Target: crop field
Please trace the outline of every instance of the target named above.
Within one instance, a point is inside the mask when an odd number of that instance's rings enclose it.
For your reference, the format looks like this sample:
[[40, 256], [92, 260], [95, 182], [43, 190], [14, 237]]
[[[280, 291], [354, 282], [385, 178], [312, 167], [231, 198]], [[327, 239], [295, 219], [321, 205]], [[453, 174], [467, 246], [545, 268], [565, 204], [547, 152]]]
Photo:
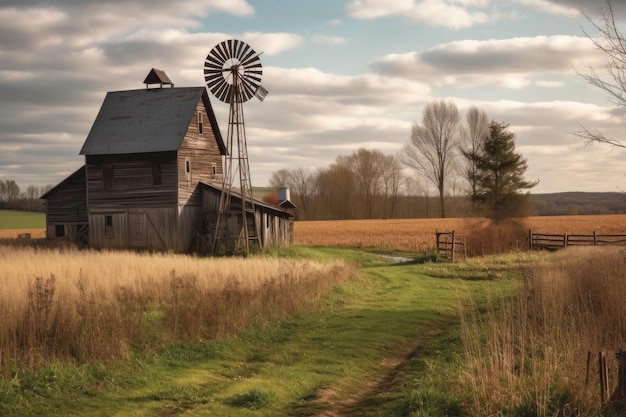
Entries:
[[[4, 229], [14, 229], [14, 234], [16, 229], [45, 229], [45, 214], [38, 212], [19, 211], [9, 210], [0, 210], [0, 233]], [[0, 237], [2, 237], [1, 233]]]
[[[421, 251], [432, 250], [435, 246], [435, 231], [455, 231], [463, 238], [470, 239], [472, 234], [484, 234], [490, 231], [495, 233], [497, 228], [486, 219], [472, 219], [450, 218], [448, 219], [406, 219], [319, 221], [303, 221], [295, 222], [295, 243], [299, 245], [310, 245], [384, 248], [411, 251]], [[584, 216], [539, 216], [529, 217], [514, 223], [504, 225], [509, 229], [507, 235], [514, 229], [519, 241], [525, 239], [529, 229], [541, 233], [576, 233], [585, 234], [595, 231], [606, 234], [617, 233], [626, 233], [626, 215], [586, 215]], [[504, 226], [499, 224], [500, 229]]]

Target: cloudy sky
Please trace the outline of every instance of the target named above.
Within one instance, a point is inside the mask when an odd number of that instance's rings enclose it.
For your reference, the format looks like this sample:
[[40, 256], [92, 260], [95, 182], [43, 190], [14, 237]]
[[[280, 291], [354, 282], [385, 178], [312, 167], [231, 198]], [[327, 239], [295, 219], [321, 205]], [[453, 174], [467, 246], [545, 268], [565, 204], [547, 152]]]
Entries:
[[[626, 189], [626, 151], [597, 145], [588, 147], [571, 133], [583, 127], [599, 129], [618, 138], [624, 133], [624, 114], [614, 109], [604, 93], [585, 83], [576, 72], [588, 72], [588, 67], [602, 68], [603, 60], [582, 30], [595, 34], [582, 12], [597, 19], [602, 0], [113, 0], [1, 0], [0, 13], [0, 179], [14, 179], [21, 186], [55, 184], [83, 164], [79, 152], [107, 91], [144, 88], [142, 81], [152, 67], [164, 69], [177, 86], [202, 86], [204, 59], [214, 45], [228, 38], [241, 38], [262, 54], [263, 85], [270, 93], [263, 103], [253, 99], [244, 105], [253, 185], [266, 185], [269, 175], [280, 168], [327, 167], [337, 157], [364, 147], [395, 155], [408, 140], [412, 123], [420, 122], [424, 104], [439, 98], [453, 100], [463, 114], [472, 104], [485, 111], [492, 120], [509, 123], [516, 135], [517, 148], [528, 161], [527, 180], [541, 180], [534, 193], [573, 191], [621, 191]], [[229, 106], [213, 99], [221, 130], [226, 133]], [[626, 8], [621, 1], [614, 1], [618, 14]]]

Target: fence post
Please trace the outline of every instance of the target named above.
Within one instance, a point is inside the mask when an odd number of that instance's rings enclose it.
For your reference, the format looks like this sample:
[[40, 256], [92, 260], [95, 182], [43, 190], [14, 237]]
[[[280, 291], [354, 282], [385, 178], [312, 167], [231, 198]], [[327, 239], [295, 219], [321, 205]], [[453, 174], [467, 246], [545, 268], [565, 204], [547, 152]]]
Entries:
[[566, 248], [567, 248], [568, 244], [568, 234], [566, 233], [564, 234], [563, 247]]
[[439, 236], [440, 236], [438, 231], [436, 228], [436, 253], [438, 256], [440, 252], [440, 248]]
[[455, 231], [452, 231], [451, 233], [452, 243], [451, 250], [452, 248], [451, 258], [451, 262], [454, 263], [455, 261], [455, 249], [456, 251], [455, 244]]
[[593, 241], [594, 243], [592, 244], [597, 245], [597, 232], [595, 231], [593, 231]]
[[532, 229], [529, 229], [528, 232], [528, 238], [529, 250], [531, 250], [533, 249], [532, 234]]
[[606, 356], [604, 352], [599, 352], [598, 360], [599, 370], [600, 386], [600, 390], [601, 404], [603, 405], [607, 402], [609, 389], [608, 384], [608, 370], [606, 362]]

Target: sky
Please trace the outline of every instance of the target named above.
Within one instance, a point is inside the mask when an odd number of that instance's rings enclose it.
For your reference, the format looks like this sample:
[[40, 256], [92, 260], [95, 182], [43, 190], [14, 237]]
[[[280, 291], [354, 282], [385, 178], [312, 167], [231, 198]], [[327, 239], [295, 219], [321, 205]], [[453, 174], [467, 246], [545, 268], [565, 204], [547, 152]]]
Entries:
[[[361, 148], [397, 155], [409, 141], [412, 123], [420, 123], [425, 104], [440, 99], [454, 101], [463, 117], [471, 105], [485, 111], [490, 119], [507, 124], [516, 135], [516, 149], [528, 160], [527, 181], [540, 180], [531, 193], [624, 191], [626, 150], [599, 145], [588, 146], [572, 133], [586, 127], [620, 139], [626, 125], [623, 112], [615, 108], [604, 92], [588, 84], [580, 76], [591, 68], [602, 69], [605, 59], [586, 35], [597, 36], [588, 19], [598, 21], [603, 0], [113, 0], [2, 0], [0, 7], [0, 179], [13, 179], [23, 188], [57, 183], [83, 165], [79, 152], [107, 92], [145, 88], [142, 82], [152, 67], [163, 69], [177, 86], [204, 86], [203, 69], [205, 57], [218, 42], [233, 38], [243, 40], [261, 54], [263, 69], [262, 85], [270, 92], [262, 103], [253, 97], [244, 107], [252, 185], [267, 186], [270, 175], [279, 169], [326, 168], [340, 155], [347, 155]], [[227, 134], [228, 105], [211, 98], [222, 133]], [[616, 0], [613, 4], [619, 18], [626, 15], [626, 4]]]

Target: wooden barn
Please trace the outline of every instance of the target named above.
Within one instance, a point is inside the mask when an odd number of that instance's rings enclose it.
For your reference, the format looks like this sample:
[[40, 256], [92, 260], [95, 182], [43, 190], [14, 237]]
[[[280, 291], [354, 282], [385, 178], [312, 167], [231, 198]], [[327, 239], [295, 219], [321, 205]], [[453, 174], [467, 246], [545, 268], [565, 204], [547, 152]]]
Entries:
[[[205, 87], [174, 87], [164, 71], [152, 69], [145, 80], [146, 88], [108, 93], [80, 152], [85, 158], [85, 165], [40, 198], [46, 199], [47, 236], [52, 239], [61, 238], [87, 243], [92, 248], [167, 250], [178, 252], [189, 252], [212, 231], [208, 219], [215, 218], [223, 180], [222, 164], [226, 149]], [[285, 210], [255, 201], [255, 214], [261, 227], [261, 245], [283, 244], [291, 242], [293, 216]], [[233, 194], [232, 204], [241, 203]], [[150, 84], [159, 84], [158, 88], [148, 88]]]

